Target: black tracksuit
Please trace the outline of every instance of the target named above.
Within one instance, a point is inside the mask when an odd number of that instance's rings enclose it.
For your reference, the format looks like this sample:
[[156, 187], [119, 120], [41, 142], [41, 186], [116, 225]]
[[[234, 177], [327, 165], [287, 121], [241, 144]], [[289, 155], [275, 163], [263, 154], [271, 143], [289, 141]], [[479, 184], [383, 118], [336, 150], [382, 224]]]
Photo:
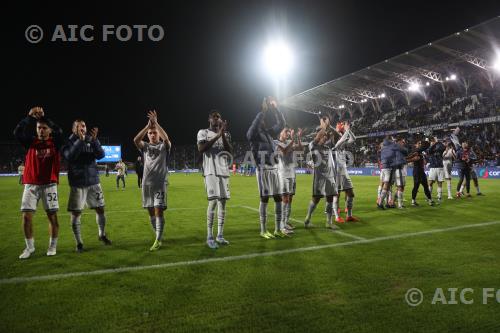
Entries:
[[415, 200], [418, 192], [419, 187], [421, 184], [424, 189], [425, 196], [429, 199], [431, 199], [431, 195], [428, 184], [427, 177], [425, 173], [424, 166], [425, 165], [424, 158], [422, 154], [423, 149], [419, 149], [415, 151], [418, 153], [419, 160], [413, 162], [413, 172], [414, 186], [412, 190], [412, 199]]

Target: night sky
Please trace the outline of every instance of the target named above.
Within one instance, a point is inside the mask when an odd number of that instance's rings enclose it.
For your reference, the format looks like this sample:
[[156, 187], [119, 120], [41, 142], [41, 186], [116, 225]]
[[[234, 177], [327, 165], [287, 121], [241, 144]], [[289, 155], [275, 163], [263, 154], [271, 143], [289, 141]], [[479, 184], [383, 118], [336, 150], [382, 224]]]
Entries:
[[[210, 109], [217, 108], [230, 123], [230, 130], [234, 139], [244, 140], [244, 135], [259, 106], [263, 96], [273, 94], [272, 80], [262, 71], [261, 60], [262, 50], [270, 36], [280, 34], [290, 43], [295, 55], [295, 66], [289, 77], [286, 95], [291, 95], [482, 22], [500, 14], [500, 3], [496, 1], [469, 1], [465, 4], [441, 1], [223, 1], [133, 2], [85, 1], [75, 6], [72, 2], [37, 2], [35, 6], [25, 2], [4, 6], [2, 28], [3, 101], [1, 141], [15, 141], [11, 131], [34, 104], [43, 106], [48, 116], [61, 125], [68, 136], [73, 119], [82, 118], [91, 126], [99, 126], [101, 137], [107, 137], [110, 144], [123, 144], [126, 159], [135, 154], [132, 138], [146, 123], [147, 109], [156, 109], [161, 123], [171, 137], [173, 144], [195, 144], [197, 129], [207, 127], [207, 115]], [[161, 42], [137, 41], [120, 42], [113, 38], [106, 43], [101, 40], [101, 26], [106, 25], [159, 24], [165, 29], [165, 36]], [[94, 42], [49, 42], [57, 24], [94, 25]], [[37, 44], [27, 43], [24, 30], [33, 23], [44, 29], [44, 40]]]

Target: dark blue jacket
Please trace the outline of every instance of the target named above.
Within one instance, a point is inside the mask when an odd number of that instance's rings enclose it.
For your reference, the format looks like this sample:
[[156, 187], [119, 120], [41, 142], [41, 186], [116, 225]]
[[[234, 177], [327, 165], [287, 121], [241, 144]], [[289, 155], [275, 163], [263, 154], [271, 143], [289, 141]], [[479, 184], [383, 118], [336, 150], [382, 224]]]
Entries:
[[471, 167], [474, 162], [476, 158], [475, 154], [470, 148], [466, 151], [461, 147], [457, 150], [456, 155], [457, 157], [454, 163], [455, 167], [459, 169], [466, 169]]
[[445, 150], [445, 146], [440, 142], [438, 142], [433, 145], [429, 147], [427, 151], [429, 163], [430, 163], [430, 168], [443, 168], [443, 153]]
[[[283, 114], [277, 109], [273, 110], [269, 110], [268, 112], [273, 112], [275, 117], [275, 123], [273, 127], [269, 128], [264, 128], [263, 119], [265, 115], [262, 111], [258, 113], [247, 132], [247, 138], [250, 143], [252, 153], [257, 166], [270, 165], [274, 165], [277, 163], [271, 159], [275, 149], [274, 139], [273, 138], [277, 136], [285, 126], [285, 120]], [[265, 155], [262, 161], [261, 155]]]
[[94, 185], [99, 183], [98, 170], [96, 160], [104, 157], [105, 155], [103, 148], [98, 140], [92, 140], [90, 136], [86, 136], [84, 141], [80, 140], [76, 135], [72, 134], [69, 138], [68, 142], [62, 149], [62, 155], [68, 162], [68, 178], [70, 186], [79, 187], [84, 187]]
[[402, 147], [398, 144], [390, 140], [384, 139], [383, 144], [381, 151], [381, 158], [382, 168], [388, 169], [393, 168], [400, 168], [406, 164], [406, 156], [408, 155], [408, 151], [406, 148]]

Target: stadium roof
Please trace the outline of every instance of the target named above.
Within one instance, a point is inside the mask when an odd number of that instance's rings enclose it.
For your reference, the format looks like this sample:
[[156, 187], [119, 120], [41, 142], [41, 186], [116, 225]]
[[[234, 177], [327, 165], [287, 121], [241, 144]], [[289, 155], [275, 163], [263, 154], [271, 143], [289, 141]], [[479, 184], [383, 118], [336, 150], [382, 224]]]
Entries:
[[444, 85], [456, 79], [450, 75], [455, 74], [457, 82], [467, 84], [464, 79], [484, 73], [485, 80], [493, 87], [495, 78], [493, 64], [500, 55], [500, 16], [475, 26], [453, 34], [415, 49], [352, 73], [325, 83], [285, 99], [281, 104], [288, 108], [311, 113], [332, 112], [341, 115], [345, 111], [359, 108], [363, 112], [369, 108], [380, 111], [385, 109], [393, 110], [400, 101], [410, 105], [412, 99], [426, 100], [427, 93], [437, 89], [441, 90]]

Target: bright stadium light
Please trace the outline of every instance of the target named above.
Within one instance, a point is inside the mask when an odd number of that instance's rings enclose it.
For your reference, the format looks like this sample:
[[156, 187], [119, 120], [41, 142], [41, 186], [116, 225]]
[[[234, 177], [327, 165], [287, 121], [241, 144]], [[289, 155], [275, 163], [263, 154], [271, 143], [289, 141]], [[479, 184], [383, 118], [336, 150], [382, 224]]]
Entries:
[[290, 49], [285, 42], [281, 41], [276, 41], [268, 44], [264, 51], [264, 59], [267, 70], [274, 75], [279, 75], [283, 76], [287, 74], [291, 68], [293, 64], [293, 58], [292, 53]]
[[457, 76], [454, 74], [453, 73], [450, 77], [450, 80], [456, 80]]
[[426, 86], [429, 86], [431, 84], [428, 82], [426, 82]]
[[417, 91], [419, 89], [420, 85], [417, 83], [413, 83], [409, 85], [408, 90], [411, 91]]
[[495, 62], [494, 62], [492, 67], [494, 67], [492, 68], [498, 71], [500, 71], [500, 55]]
[[385, 93], [382, 93], [378, 95], [378, 98], [385, 98], [386, 97]]

